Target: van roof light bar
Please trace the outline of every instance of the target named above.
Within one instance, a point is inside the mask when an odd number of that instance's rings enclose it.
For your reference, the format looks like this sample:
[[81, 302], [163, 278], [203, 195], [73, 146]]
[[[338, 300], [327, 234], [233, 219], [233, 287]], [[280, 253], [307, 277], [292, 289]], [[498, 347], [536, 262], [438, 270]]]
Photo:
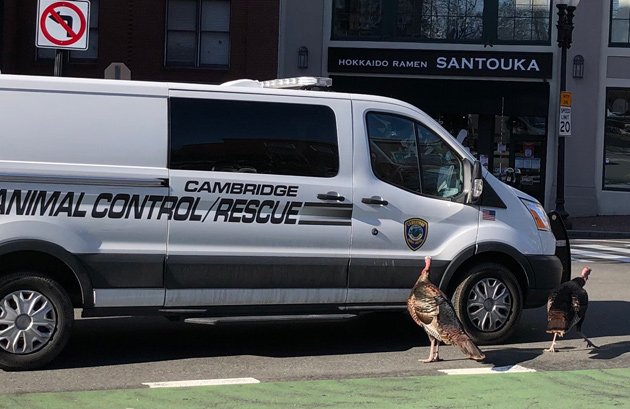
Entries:
[[282, 89], [313, 89], [328, 88], [332, 86], [332, 79], [324, 77], [297, 77], [277, 79], [264, 81], [260, 81], [248, 79], [241, 79], [223, 83], [221, 86], [236, 86], [261, 88]]
[[324, 88], [332, 87], [332, 79], [324, 77], [294, 77], [292, 78], [287, 78], [270, 80], [261, 82], [263, 88], [284, 89], [307, 89], [315, 87]]

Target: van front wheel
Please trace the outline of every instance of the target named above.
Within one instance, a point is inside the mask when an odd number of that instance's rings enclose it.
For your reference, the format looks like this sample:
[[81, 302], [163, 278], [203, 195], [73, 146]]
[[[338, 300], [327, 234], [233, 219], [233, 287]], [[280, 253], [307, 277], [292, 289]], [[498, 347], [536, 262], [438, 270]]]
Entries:
[[64, 289], [55, 281], [43, 275], [24, 273], [15, 273], [0, 278], [0, 368], [7, 370], [22, 370], [39, 368], [49, 362], [59, 354], [68, 341], [74, 318], [73, 309], [68, 296]]
[[452, 299], [454, 308], [466, 331], [475, 343], [482, 344], [492, 344], [504, 342], [515, 330], [519, 320], [522, 309], [522, 294], [518, 283], [513, 274], [502, 265], [494, 263], [482, 263], [469, 270], [464, 280], [457, 286]]

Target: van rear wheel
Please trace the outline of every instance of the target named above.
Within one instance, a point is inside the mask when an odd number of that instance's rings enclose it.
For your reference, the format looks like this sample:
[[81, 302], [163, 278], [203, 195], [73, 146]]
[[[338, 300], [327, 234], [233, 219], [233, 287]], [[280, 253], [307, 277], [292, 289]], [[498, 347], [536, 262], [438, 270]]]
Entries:
[[73, 310], [69, 297], [63, 288], [55, 281], [41, 274], [16, 273], [0, 278], [0, 368], [7, 370], [24, 370], [38, 368], [48, 363], [58, 355], [65, 346], [69, 338], [74, 318]]
[[481, 263], [469, 270], [465, 278], [457, 287], [453, 295], [453, 306], [465, 329], [476, 344], [488, 344], [501, 343], [511, 336], [516, 329], [522, 309], [522, 295], [520, 287], [513, 274], [502, 265], [495, 263]]

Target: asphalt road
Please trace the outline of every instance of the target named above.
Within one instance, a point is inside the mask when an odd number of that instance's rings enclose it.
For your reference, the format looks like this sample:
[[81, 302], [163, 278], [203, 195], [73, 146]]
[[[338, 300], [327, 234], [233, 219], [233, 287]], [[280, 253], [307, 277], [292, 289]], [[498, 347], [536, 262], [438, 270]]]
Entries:
[[[486, 362], [480, 363], [464, 359], [459, 351], [449, 346], [442, 346], [440, 353], [444, 361], [431, 364], [417, 362], [428, 355], [428, 342], [423, 330], [415, 326], [407, 315], [387, 315], [332, 322], [256, 324], [234, 324], [214, 326], [175, 323], [159, 318], [82, 319], [77, 321], [72, 338], [64, 353], [51, 365], [43, 370], [27, 372], [0, 372], [0, 394], [142, 388], [146, 382], [253, 377], [262, 382], [370, 378], [429, 375], [438, 375], [440, 369], [472, 368], [517, 365], [541, 371], [561, 371], [589, 369], [630, 368], [630, 264], [590, 261], [593, 272], [587, 286], [590, 300], [588, 316], [583, 330], [600, 349], [587, 350], [583, 341], [571, 333], [558, 343], [559, 353], [542, 352], [550, 343], [550, 336], [545, 333], [546, 317], [544, 308], [525, 311], [516, 335], [506, 345], [482, 347], [487, 356]], [[586, 264], [576, 261], [573, 265], [574, 276]]]

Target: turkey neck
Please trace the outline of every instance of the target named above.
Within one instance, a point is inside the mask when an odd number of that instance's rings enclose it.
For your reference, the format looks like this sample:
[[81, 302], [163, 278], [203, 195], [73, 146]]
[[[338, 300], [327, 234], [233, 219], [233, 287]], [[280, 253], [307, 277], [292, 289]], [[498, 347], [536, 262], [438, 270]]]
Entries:
[[424, 269], [420, 274], [420, 275], [413, 288], [413, 290], [417, 289], [421, 284], [425, 283], [430, 282], [429, 277], [429, 271], [426, 269]]
[[577, 277], [572, 280], [572, 281], [576, 282], [580, 287], [584, 287], [586, 283], [586, 279], [585, 281], [582, 277]]

